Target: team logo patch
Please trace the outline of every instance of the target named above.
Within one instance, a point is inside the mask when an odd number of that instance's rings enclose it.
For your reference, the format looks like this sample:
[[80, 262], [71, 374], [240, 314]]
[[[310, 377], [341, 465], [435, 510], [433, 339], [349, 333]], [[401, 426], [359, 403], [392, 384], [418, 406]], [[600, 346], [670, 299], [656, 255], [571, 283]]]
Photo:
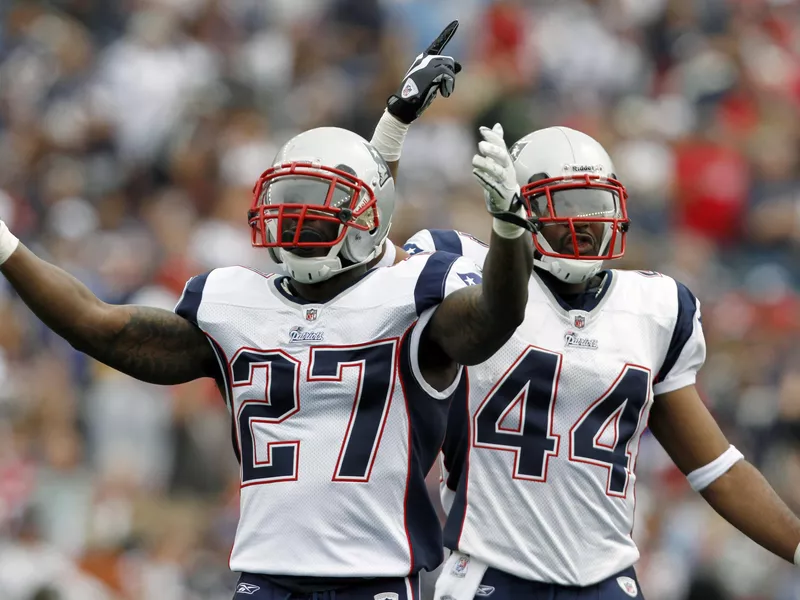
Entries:
[[391, 175], [388, 165], [382, 155], [370, 144], [364, 144], [376, 163], [378, 172], [377, 179], [377, 184], [372, 183], [382, 188]]
[[310, 342], [315, 342], [324, 341], [324, 332], [318, 331], [306, 331], [301, 327], [293, 327], [289, 332], [289, 339], [290, 343]]
[[405, 99], [419, 94], [419, 90], [416, 84], [412, 78], [408, 78], [405, 83], [401, 91], [401, 98]]
[[475, 273], [468, 273], [466, 274], [458, 273], [459, 278], [468, 286], [477, 285], [482, 283], [482, 279], [481, 276]]
[[239, 583], [236, 589], [236, 594], [253, 595], [256, 591], [260, 590], [260, 586], [255, 585], [246, 583]]
[[308, 308], [304, 310], [305, 320], [311, 322], [316, 321], [318, 317], [319, 313], [318, 308]]
[[625, 576], [619, 576], [616, 580], [621, 589], [630, 597], [636, 597], [638, 594], [638, 589], [636, 583], [632, 578]]
[[456, 577], [462, 578], [466, 576], [468, 569], [470, 559], [466, 556], [461, 556], [452, 568], [452, 574]]
[[379, 593], [374, 596], [374, 600], [399, 600], [399, 594], [392, 592], [385, 592], [383, 593]]
[[407, 243], [403, 248], [409, 255], [413, 255], [415, 254], [422, 253], [423, 251], [420, 247], [413, 243]]
[[599, 346], [599, 343], [597, 339], [582, 337], [572, 330], [565, 333], [565, 347], [584, 349], [597, 350]]
[[528, 142], [517, 142], [512, 146], [510, 150], [510, 154], [513, 160], [516, 161], [520, 154], [528, 144]]
[[495, 589], [493, 586], [484, 585], [480, 585], [476, 591], [475, 596], [478, 597], [485, 597], [489, 596], [494, 593]]

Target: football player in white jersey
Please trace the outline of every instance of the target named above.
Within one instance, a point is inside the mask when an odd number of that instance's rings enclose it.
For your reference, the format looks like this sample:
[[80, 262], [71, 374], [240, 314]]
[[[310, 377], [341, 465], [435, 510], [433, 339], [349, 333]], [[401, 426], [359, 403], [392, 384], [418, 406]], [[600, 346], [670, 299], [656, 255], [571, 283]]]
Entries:
[[[336, 591], [341, 599], [418, 598], [417, 572], [437, 566], [442, 560], [441, 529], [423, 482], [441, 447], [450, 398], [460, 378], [460, 365], [484, 362], [507, 341], [523, 319], [532, 264], [531, 239], [518, 224], [525, 207], [497, 176], [496, 156], [478, 153], [474, 173], [486, 191], [487, 210], [494, 216], [492, 244], [482, 271], [467, 259], [447, 253], [425, 254], [386, 268], [368, 269], [387, 237], [394, 207], [394, 185], [385, 161], [370, 143], [350, 131], [321, 127], [301, 134], [287, 142], [256, 184], [249, 218], [253, 244], [276, 253], [289, 276], [265, 275], [243, 267], [220, 268], [189, 280], [174, 312], [139, 306], [119, 306], [103, 303], [71, 275], [33, 255], [0, 220], [0, 270], [33, 312], [77, 349], [130, 376], [156, 384], [176, 384], [203, 377], [217, 378], [231, 414], [235, 448], [241, 465], [240, 519], [230, 560], [231, 570], [243, 572], [235, 594], [260, 599], [303, 597]], [[499, 137], [499, 130], [481, 129], [486, 139]]]
[[[453, 550], [436, 584], [436, 600], [461, 600], [490, 596], [494, 600], [628, 599], [642, 597], [633, 567], [640, 554], [631, 538], [635, 500], [635, 469], [639, 440], [647, 425], [689, 481], [722, 516], [756, 542], [789, 561], [800, 562], [800, 521], [777, 496], [760, 473], [730, 445], [699, 397], [693, 384], [706, 355], [698, 301], [684, 285], [656, 272], [603, 270], [603, 262], [623, 256], [628, 223], [625, 191], [605, 150], [593, 138], [568, 128], [555, 127], [533, 132], [508, 150], [481, 142], [481, 152], [515, 167], [506, 170], [506, 186], [521, 190], [534, 232], [535, 258], [525, 322], [493, 358], [467, 370], [452, 405], [443, 452], [442, 501], [449, 513], [444, 534], [446, 546]], [[404, 246], [409, 254], [439, 250], [461, 254], [481, 263], [488, 247], [471, 237], [454, 231], [421, 231]]]

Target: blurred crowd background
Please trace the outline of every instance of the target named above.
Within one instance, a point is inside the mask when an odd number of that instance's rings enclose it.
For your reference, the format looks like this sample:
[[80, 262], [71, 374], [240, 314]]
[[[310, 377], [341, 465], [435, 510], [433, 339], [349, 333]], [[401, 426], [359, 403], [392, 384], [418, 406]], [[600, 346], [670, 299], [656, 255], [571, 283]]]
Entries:
[[[252, 184], [285, 139], [306, 128], [331, 124], [353, 129], [367, 138], [410, 61], [454, 17], [462, 26], [448, 50], [465, 65], [452, 99], [439, 99], [409, 133], [401, 165], [398, 208], [391, 238], [399, 244], [421, 227], [455, 227], [484, 237], [490, 228], [478, 187], [470, 179], [477, 125], [503, 122], [509, 142], [539, 127], [561, 124], [584, 130], [607, 146], [628, 189], [633, 224], [625, 267], [661, 270], [685, 282], [702, 301], [709, 356], [700, 381], [702, 394], [734, 443], [762, 470], [796, 512], [800, 508], [800, 2], [786, 0], [0, 0], [0, 216], [36, 253], [75, 274], [104, 300], [173, 307], [188, 276], [217, 267], [240, 263], [272, 271], [267, 255], [250, 249], [246, 217]], [[85, 358], [43, 328], [0, 279], [0, 600], [213, 600], [231, 598], [235, 576], [226, 568], [238, 511], [237, 465], [230, 447], [228, 413], [210, 380], [167, 389], [138, 383]], [[735, 532], [694, 494], [651, 437], [645, 437], [638, 466], [636, 532], [643, 553], [638, 572], [649, 600], [798, 600], [800, 573]]]

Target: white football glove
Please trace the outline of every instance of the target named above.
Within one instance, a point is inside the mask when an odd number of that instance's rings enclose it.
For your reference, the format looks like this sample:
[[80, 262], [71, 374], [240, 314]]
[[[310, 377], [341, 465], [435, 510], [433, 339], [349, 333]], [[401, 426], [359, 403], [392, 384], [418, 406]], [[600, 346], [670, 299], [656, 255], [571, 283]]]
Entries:
[[484, 195], [488, 212], [494, 216], [493, 229], [501, 237], [513, 239], [522, 235], [529, 227], [524, 208], [513, 162], [504, 140], [502, 126], [498, 123], [491, 129], [482, 126], [479, 131], [485, 140], [478, 143], [478, 152], [473, 158], [473, 174], [479, 181], [484, 190]]

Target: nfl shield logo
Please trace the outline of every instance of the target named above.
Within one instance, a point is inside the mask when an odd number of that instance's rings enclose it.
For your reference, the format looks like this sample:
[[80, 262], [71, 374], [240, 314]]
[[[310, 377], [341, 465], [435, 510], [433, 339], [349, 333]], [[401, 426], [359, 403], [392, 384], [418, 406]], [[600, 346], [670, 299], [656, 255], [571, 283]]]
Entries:
[[584, 315], [575, 315], [574, 318], [574, 326], [578, 329], [582, 329], [584, 328], [586, 323], [586, 319]]
[[469, 561], [469, 557], [465, 556], [460, 556], [457, 561], [452, 568], [452, 574], [456, 577], [462, 578], [465, 577], [468, 569]]
[[637, 597], [638, 593], [638, 589], [636, 583], [632, 578], [625, 576], [621, 576], [617, 578], [617, 582], [621, 589], [629, 596], [633, 598]]
[[318, 310], [315, 308], [310, 308], [305, 310], [305, 317], [306, 321], [312, 322], [316, 320], [318, 316]]

